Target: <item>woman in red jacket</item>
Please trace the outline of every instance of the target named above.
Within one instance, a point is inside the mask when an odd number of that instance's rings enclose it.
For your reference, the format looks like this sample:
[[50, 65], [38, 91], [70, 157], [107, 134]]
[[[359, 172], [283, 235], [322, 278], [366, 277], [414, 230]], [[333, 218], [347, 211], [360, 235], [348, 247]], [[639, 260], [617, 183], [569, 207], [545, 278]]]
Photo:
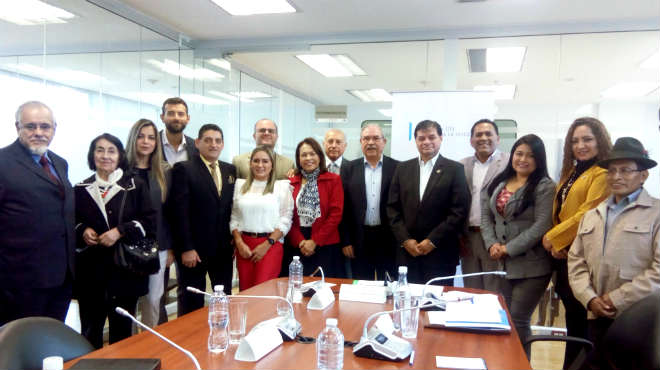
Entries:
[[296, 147], [296, 173], [290, 180], [293, 190], [294, 205], [292, 226], [287, 237], [288, 242], [295, 250], [293, 255], [300, 255], [304, 274], [309, 276], [318, 266], [322, 266], [326, 276], [335, 277], [343, 277], [343, 264], [338, 227], [342, 217], [343, 207], [343, 189], [340, 177], [327, 171], [325, 163], [325, 157], [319, 144], [314, 138], [306, 138]]

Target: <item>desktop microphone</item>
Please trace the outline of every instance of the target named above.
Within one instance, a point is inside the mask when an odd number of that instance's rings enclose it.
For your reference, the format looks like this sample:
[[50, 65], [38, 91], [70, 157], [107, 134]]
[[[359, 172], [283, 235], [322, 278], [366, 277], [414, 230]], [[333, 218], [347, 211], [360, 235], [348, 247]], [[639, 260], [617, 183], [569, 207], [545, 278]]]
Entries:
[[192, 360], [197, 370], [202, 370], [198, 362], [198, 361], [192, 353], [173, 342], [159, 333], [139, 321], [127, 311], [120, 307], [116, 307], [115, 310], [117, 314], [124, 316], [128, 318], [140, 326], [158, 337], [168, 343], [182, 352]]
[[332, 290], [325, 282], [323, 269], [320, 265], [310, 276], [314, 276], [319, 270], [321, 273], [321, 280], [313, 282], [307, 286], [307, 289], [302, 296], [311, 297], [306, 308], [314, 310], [323, 310], [332, 304], [336, 300]]
[[439, 308], [444, 311], [445, 302], [441, 299], [430, 293], [431, 297], [426, 297], [426, 290], [429, 285], [434, 282], [444, 280], [448, 280], [453, 279], [459, 277], [470, 277], [484, 275], [498, 275], [505, 276], [508, 274], [504, 271], [488, 271], [484, 272], [472, 273], [464, 274], [460, 274], [433, 278], [426, 282], [423, 289], [422, 294], [422, 298], [425, 299], [431, 298], [439, 301], [437, 305], [431, 307]]
[[324, 285], [325, 287], [324, 272], [322, 266], [318, 266], [315, 271], [311, 274], [308, 276], [312, 277], [314, 276], [320, 271], [321, 275], [321, 279], [320, 281], [316, 281], [308, 286], [308, 288], [303, 292], [303, 296], [306, 297], [311, 297], [315, 294], [318, 289], [323, 287]]
[[375, 318], [382, 315], [433, 306], [437, 304], [434, 299], [434, 302], [416, 307], [410, 307], [386, 311], [377, 312], [369, 316], [365, 322], [363, 329], [363, 333], [358, 344], [354, 345], [353, 352], [355, 356], [374, 359], [392, 361], [401, 361], [410, 356], [413, 349], [411, 343], [390, 333], [390, 334], [383, 332], [374, 326], [367, 331], [369, 323]]
[[[275, 296], [265, 296], [243, 295], [237, 295], [235, 296], [227, 296], [228, 299], [259, 298], [284, 301], [288, 304], [290, 309], [288, 317], [275, 318], [276, 325], [284, 341], [293, 341], [301, 331], [301, 325], [297, 320], [296, 322], [292, 303], [283, 297]], [[193, 293], [211, 296], [213, 295], [211, 294], [190, 286], [185, 289]]]

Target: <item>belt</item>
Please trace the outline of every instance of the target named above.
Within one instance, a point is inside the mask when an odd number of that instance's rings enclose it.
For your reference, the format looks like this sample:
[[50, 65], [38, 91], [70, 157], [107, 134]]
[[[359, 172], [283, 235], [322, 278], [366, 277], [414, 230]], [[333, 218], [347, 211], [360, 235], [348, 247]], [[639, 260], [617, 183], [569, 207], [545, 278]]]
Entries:
[[262, 233], [246, 232], [244, 231], [240, 233], [243, 235], [245, 235], [250, 237], [257, 238], [267, 237], [271, 234], [266, 232]]
[[479, 232], [481, 231], [479, 226], [469, 226], [469, 231], [475, 232]]

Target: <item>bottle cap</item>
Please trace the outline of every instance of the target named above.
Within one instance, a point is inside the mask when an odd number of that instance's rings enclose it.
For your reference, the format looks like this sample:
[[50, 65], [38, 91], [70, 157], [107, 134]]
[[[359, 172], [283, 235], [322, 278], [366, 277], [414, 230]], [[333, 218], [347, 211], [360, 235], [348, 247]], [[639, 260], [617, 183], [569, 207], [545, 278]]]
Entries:
[[407, 273], [408, 269], [407, 270], [407, 266], [399, 266], [398, 268], [398, 272], [399, 274], [404, 273], [408, 274]]
[[214, 292], [221, 293], [219, 292], [223, 292], [224, 289], [224, 285], [215, 285], [214, 288]]
[[62, 370], [63, 368], [63, 358], [60, 356], [51, 356], [43, 359], [42, 364], [42, 369], [45, 370]]
[[297, 261], [301, 258], [298, 256], [293, 256], [293, 260], [296, 261]]
[[326, 321], [326, 326], [332, 326], [336, 327], [338, 322], [336, 318], [327, 318]]

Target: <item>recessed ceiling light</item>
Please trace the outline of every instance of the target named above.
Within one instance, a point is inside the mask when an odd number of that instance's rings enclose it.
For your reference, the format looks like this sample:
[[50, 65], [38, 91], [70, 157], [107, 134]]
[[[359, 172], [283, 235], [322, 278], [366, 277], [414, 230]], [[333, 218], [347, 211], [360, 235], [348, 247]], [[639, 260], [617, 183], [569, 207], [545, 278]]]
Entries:
[[501, 47], [499, 48], [473, 49], [468, 49], [468, 57], [469, 67], [471, 72], [487, 72], [491, 73], [508, 72], [521, 72], [523, 60], [526, 52], [526, 47]]
[[215, 58], [211, 59], [209, 59], [206, 61], [210, 64], [227, 71], [231, 71], [231, 63], [225, 59]]
[[146, 62], [169, 74], [192, 80], [218, 80], [224, 78], [223, 74], [204, 68], [192, 68], [169, 59], [165, 59], [164, 62], [153, 59], [146, 60]]
[[640, 68], [645, 69], [653, 69], [657, 71], [660, 67], [660, 51], [656, 50], [653, 54], [646, 59], [640, 64]]
[[266, 98], [270, 98], [273, 96], [266, 93], [258, 91], [243, 91], [241, 92], [231, 92], [229, 93], [233, 95], [242, 98], [253, 99]]
[[364, 102], [392, 102], [392, 96], [385, 90], [381, 88], [375, 88], [377, 89], [361, 90], [347, 90], [348, 93], [354, 96]]
[[478, 85], [474, 87], [473, 91], [490, 91], [494, 93], [495, 100], [510, 100], [514, 98], [516, 90], [516, 84], [507, 84], [505, 85]]
[[69, 12], [38, 0], [22, 0], [4, 4], [0, 13], [0, 19], [20, 25], [36, 25], [62, 23], [67, 23], [65, 19], [70, 19], [76, 16]]
[[182, 94], [181, 97], [184, 101], [195, 103], [206, 105], [228, 105], [229, 103], [220, 99], [213, 98], [197, 94]]
[[363, 76], [367, 74], [351, 59], [347, 55], [339, 54], [332, 55], [326, 54], [303, 54], [301, 55], [296, 55], [297, 58], [319, 73], [326, 77], [340, 77]]
[[392, 117], [392, 109], [379, 109], [378, 111], [383, 115], [387, 117]]
[[642, 97], [648, 95], [659, 87], [657, 82], [652, 83], [650, 82], [623, 82], [610, 87], [607, 89], [601, 92], [601, 96], [608, 98], [629, 98]]
[[297, 10], [285, 0], [212, 0], [215, 4], [219, 6], [228, 13], [235, 16], [245, 15], [266, 14], [293, 13]]

